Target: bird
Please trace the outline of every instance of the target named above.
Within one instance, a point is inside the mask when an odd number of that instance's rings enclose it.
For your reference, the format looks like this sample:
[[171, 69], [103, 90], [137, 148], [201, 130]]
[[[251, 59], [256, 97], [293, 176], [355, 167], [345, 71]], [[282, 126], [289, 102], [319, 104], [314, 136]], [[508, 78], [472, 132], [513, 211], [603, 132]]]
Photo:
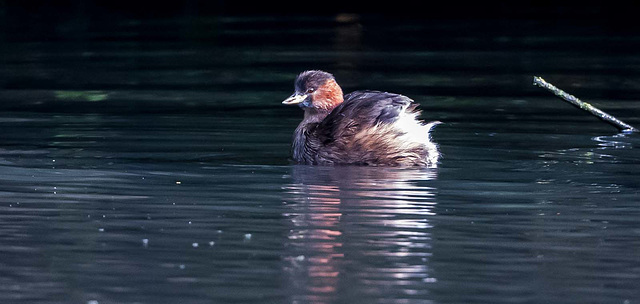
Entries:
[[305, 165], [317, 165], [406, 166], [437, 167], [440, 156], [438, 145], [431, 141], [430, 131], [441, 121], [426, 122], [417, 119], [421, 112], [417, 104], [410, 98], [399, 94], [369, 90], [360, 90], [344, 95], [333, 74], [319, 70], [306, 70], [297, 76], [294, 83], [294, 93], [283, 101], [283, 105], [298, 105], [305, 113], [293, 136], [292, 157], [294, 162]]

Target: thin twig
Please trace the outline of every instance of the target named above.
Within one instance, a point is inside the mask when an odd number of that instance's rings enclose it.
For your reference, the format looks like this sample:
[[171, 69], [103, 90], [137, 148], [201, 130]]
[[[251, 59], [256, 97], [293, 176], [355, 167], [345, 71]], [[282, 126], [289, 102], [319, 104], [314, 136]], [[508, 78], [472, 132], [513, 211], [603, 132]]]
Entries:
[[614, 126], [620, 130], [626, 132], [639, 132], [639, 130], [630, 125], [627, 124], [609, 114], [604, 112], [588, 103], [581, 100], [574, 96], [569, 94], [549, 83], [540, 77], [534, 75], [534, 80], [533, 84], [541, 87], [546, 89], [550, 91], [560, 98], [579, 108], [588, 112], [602, 120]]

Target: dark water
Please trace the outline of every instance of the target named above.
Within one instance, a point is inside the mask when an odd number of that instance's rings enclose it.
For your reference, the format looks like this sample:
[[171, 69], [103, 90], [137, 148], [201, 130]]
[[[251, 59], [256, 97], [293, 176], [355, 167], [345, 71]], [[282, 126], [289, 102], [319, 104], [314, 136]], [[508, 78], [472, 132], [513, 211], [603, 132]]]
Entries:
[[[640, 36], [614, 32], [604, 26], [541, 21], [424, 21], [348, 16], [286, 18], [263, 17], [83, 20], [71, 19], [53, 26], [35, 25], [22, 30], [8, 27], [2, 32], [0, 98], [0, 303], [596, 303], [638, 303], [640, 296], [640, 139], [637, 134], [624, 134], [531, 85], [533, 75], [539, 75], [633, 125], [640, 126], [640, 59], [637, 52]], [[438, 169], [295, 166], [288, 162], [291, 133], [301, 118], [300, 110], [279, 105], [292, 91], [294, 74], [313, 67], [332, 71], [347, 91], [367, 88], [403, 93], [422, 103], [424, 119], [445, 121], [433, 134], [444, 156]]]

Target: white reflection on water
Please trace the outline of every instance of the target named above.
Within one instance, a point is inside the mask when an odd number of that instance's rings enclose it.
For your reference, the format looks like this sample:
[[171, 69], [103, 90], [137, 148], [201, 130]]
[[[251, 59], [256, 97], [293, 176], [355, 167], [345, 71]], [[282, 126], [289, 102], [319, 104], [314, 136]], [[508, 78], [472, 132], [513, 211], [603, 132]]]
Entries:
[[600, 149], [630, 149], [634, 145], [630, 141], [629, 134], [621, 133], [611, 136], [597, 136], [592, 139], [597, 142], [599, 147], [600, 145]]
[[397, 300], [427, 293], [427, 284], [437, 281], [431, 277], [428, 261], [431, 255], [431, 227], [429, 217], [434, 215], [435, 189], [429, 186], [422, 186], [424, 181], [434, 180], [437, 176], [436, 170], [358, 167], [328, 167], [294, 166], [292, 174], [292, 183], [284, 188], [288, 194], [286, 204], [290, 211], [283, 215], [290, 220], [291, 226], [285, 246], [285, 271], [294, 302], [330, 302], [339, 297], [343, 299], [360, 300], [364, 297], [391, 297]]

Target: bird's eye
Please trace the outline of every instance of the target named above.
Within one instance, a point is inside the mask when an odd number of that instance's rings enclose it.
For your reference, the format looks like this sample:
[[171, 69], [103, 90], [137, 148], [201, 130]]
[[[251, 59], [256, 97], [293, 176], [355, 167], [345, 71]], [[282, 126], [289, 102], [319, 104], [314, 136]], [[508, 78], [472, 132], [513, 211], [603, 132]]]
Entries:
[[306, 92], [307, 93], [312, 93], [316, 90], [313, 88], [308, 88]]

